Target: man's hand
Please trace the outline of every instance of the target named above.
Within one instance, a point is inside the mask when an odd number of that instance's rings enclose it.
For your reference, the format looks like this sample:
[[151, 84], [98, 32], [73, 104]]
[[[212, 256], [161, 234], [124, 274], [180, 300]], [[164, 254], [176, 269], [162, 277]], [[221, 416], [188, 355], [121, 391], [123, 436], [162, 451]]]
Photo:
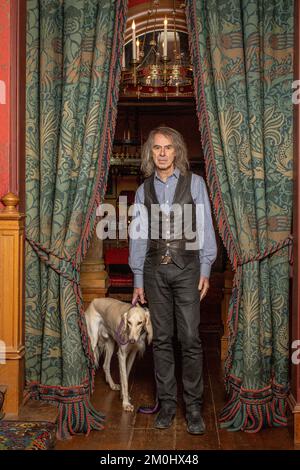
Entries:
[[209, 278], [204, 276], [200, 276], [199, 285], [198, 284], [198, 289], [200, 292], [200, 301], [205, 297], [208, 291], [209, 287]]
[[138, 301], [142, 303], [143, 304], [145, 303], [144, 290], [144, 288], [134, 288], [132, 299], [132, 304], [134, 304]]

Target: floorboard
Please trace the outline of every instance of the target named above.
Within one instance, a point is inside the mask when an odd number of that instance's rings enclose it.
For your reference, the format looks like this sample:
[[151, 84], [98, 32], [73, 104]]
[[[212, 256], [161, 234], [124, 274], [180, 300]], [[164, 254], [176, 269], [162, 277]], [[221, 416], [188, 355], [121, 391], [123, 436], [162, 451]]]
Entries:
[[[184, 412], [180, 379], [180, 364], [177, 368], [178, 384], [178, 406], [175, 420], [171, 428], [164, 430], [156, 430], [153, 426], [154, 415], [123, 412], [119, 392], [111, 390], [105, 382], [102, 368], [96, 373], [95, 390], [92, 399], [93, 405], [106, 415], [105, 429], [101, 431], [92, 431], [89, 436], [75, 436], [70, 440], [57, 442], [55, 449], [60, 450], [201, 450], [294, 450], [292, 428], [292, 416], [288, 428], [265, 429], [258, 433], [232, 432], [219, 428], [218, 421], [218, 414], [225, 402], [222, 364], [220, 360], [219, 341], [211, 337], [204, 339], [204, 402], [203, 413], [207, 430], [203, 436], [193, 436], [187, 433]], [[154, 404], [155, 396], [152, 355], [150, 347], [143, 358], [136, 360], [130, 378], [130, 394], [132, 401], [136, 408], [141, 405]], [[117, 358], [114, 356], [112, 363], [112, 376], [118, 383], [118, 375]], [[180, 354], [176, 353], [177, 363], [180, 363]]]

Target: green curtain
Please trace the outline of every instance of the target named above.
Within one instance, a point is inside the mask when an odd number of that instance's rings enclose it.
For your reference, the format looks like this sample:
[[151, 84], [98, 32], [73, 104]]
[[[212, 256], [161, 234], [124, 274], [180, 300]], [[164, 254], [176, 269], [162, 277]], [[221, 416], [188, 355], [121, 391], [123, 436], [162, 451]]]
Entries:
[[59, 403], [59, 433], [63, 438], [78, 432], [88, 433], [92, 429], [102, 429], [104, 416], [92, 408], [90, 398], [93, 388], [94, 364], [87, 333], [79, 282], [80, 265], [87, 251], [95, 225], [96, 208], [105, 194], [109, 162], [115, 125], [127, 0], [27, 0], [27, 72], [26, 135], [26, 278], [26, 388], [30, 397]]
[[187, 18], [194, 73], [197, 110], [206, 164], [207, 179], [218, 227], [235, 272], [234, 285], [228, 316], [230, 335], [229, 351], [226, 363], [225, 382], [229, 398], [221, 413], [222, 426], [230, 430], [258, 431], [262, 426], [283, 426], [287, 424], [287, 407], [289, 356], [288, 342], [289, 312], [289, 255], [291, 246], [293, 137], [292, 130], [293, 31], [293, 0], [192, 0], [187, 2]]

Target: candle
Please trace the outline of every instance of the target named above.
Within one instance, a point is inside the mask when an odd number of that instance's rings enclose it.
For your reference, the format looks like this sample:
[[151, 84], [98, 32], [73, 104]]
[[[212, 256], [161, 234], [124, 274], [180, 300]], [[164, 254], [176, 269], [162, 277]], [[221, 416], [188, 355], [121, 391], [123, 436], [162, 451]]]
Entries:
[[136, 49], [137, 47], [136, 52], [137, 59], [139, 62], [139, 56], [140, 52], [139, 48], [140, 44], [139, 40], [137, 38], [136, 45]]
[[166, 57], [167, 57], [167, 41], [168, 43], [167, 36], [167, 27], [168, 21], [167, 23], [167, 19], [165, 16], [164, 25], [164, 34], [163, 51], [163, 56]]
[[125, 43], [123, 47], [122, 63], [122, 68], [124, 69], [126, 68], [125, 53]]
[[132, 26], [132, 58], [134, 62], [136, 59], [136, 42], [135, 27], [135, 23], [133, 19]]

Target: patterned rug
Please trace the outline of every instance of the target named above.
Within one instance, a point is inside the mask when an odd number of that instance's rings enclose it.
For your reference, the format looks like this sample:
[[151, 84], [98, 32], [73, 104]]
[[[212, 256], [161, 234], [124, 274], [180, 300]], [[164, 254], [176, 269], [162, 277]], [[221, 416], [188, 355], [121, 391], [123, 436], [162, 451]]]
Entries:
[[0, 450], [47, 450], [53, 448], [56, 440], [56, 424], [54, 423], [42, 421], [28, 422], [1, 420], [0, 423]]

